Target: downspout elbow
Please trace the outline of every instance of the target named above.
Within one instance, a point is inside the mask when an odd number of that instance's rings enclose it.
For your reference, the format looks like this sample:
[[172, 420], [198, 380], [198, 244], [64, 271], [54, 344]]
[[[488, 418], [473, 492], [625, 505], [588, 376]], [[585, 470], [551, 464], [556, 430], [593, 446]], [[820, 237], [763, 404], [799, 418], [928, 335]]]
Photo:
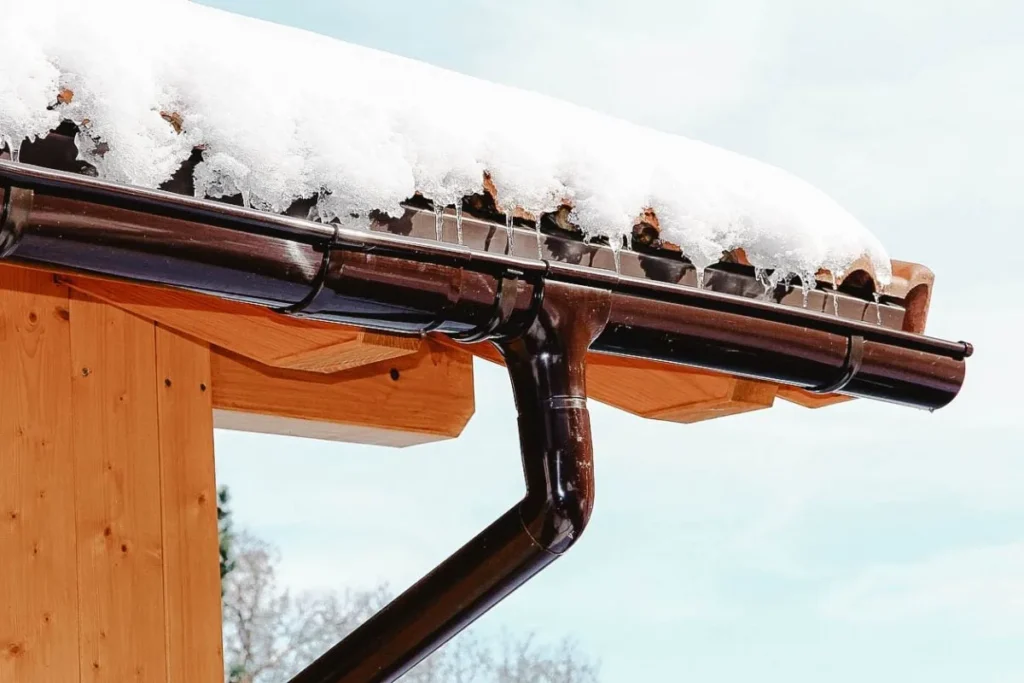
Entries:
[[520, 519], [524, 529], [536, 545], [545, 551], [555, 555], [563, 554], [579, 539], [588, 524], [594, 505], [594, 472], [589, 420], [585, 399], [580, 397], [557, 397], [548, 401], [543, 415], [544, 433], [552, 437], [549, 442], [553, 447], [537, 457], [524, 460], [528, 487], [527, 494], [519, 505]]
[[590, 518], [594, 501], [594, 474], [592, 442], [585, 381], [585, 358], [590, 345], [607, 324], [610, 311], [610, 293], [605, 290], [549, 282], [537, 316], [527, 332], [514, 339], [497, 342], [510, 375], [517, 408], [527, 494], [519, 505], [520, 519], [524, 529], [538, 547], [554, 555], [560, 555], [573, 545], [583, 532]]

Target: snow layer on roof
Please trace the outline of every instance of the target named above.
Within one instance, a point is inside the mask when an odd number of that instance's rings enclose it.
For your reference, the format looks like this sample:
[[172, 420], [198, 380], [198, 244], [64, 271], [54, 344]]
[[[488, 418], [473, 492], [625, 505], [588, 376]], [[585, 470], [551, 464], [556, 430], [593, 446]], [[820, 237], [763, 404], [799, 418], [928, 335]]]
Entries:
[[[397, 56], [178, 0], [0, 0], [0, 141], [15, 150], [24, 140], [45, 135], [66, 118], [80, 125], [79, 152], [105, 179], [154, 188], [170, 177], [198, 146], [204, 159], [195, 172], [197, 194], [216, 197], [243, 193], [254, 207], [280, 213], [299, 197], [317, 196], [319, 219], [360, 222], [373, 210], [401, 216], [400, 203], [418, 193], [446, 205], [481, 190], [485, 172], [491, 176], [503, 211], [548, 212], [566, 202], [574, 207], [574, 221], [587, 233], [622, 240], [646, 208], [656, 213], [664, 240], [677, 244], [699, 268], [720, 261], [723, 253], [741, 247], [753, 266], [809, 275], [821, 269], [844, 274], [856, 260], [869, 263], [882, 286], [890, 280], [890, 260], [877, 238], [821, 191], [773, 166], [679, 136], [661, 133], [540, 95], [479, 80]], [[74, 94], [68, 102], [57, 102], [62, 89]]]

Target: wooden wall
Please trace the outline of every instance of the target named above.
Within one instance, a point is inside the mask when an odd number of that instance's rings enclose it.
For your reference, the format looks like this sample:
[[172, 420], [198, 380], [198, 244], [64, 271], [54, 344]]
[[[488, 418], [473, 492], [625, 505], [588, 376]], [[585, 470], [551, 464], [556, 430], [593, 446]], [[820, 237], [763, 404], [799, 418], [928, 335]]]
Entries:
[[216, 683], [223, 677], [209, 346], [68, 289], [47, 273], [7, 267], [0, 269], [0, 683], [161, 682]]

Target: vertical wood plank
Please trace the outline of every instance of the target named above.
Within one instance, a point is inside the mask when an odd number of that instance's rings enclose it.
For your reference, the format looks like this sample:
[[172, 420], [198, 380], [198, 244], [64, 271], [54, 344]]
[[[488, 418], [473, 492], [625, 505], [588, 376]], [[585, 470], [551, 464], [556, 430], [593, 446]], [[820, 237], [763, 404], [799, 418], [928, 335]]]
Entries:
[[80, 681], [78, 605], [75, 528], [75, 487], [72, 447], [71, 365], [67, 291], [45, 274], [0, 265], [0, 681], [13, 683], [51, 681], [70, 683]]
[[220, 580], [213, 441], [213, 418], [210, 383], [210, 351], [207, 345], [158, 326], [156, 330], [157, 384], [162, 481], [163, 535], [169, 667], [168, 679], [173, 682], [202, 683], [219, 683], [223, 677]]
[[159, 453], [157, 416], [155, 328], [152, 323], [77, 293], [71, 295], [72, 385], [77, 506], [78, 565], [82, 682], [96, 683], [111, 681], [165, 682], [167, 669], [165, 642]]

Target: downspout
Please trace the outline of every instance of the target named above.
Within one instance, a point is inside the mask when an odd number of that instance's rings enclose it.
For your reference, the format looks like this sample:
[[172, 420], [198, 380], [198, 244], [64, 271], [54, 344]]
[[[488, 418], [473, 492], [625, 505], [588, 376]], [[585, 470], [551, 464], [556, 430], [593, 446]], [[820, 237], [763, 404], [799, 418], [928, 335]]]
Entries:
[[589, 520], [594, 500], [593, 451], [585, 384], [585, 358], [588, 348], [606, 324], [610, 310], [609, 291], [548, 282], [537, 317], [522, 335], [495, 342], [505, 359], [515, 396], [526, 493], [524, 498], [455, 553], [292, 679], [292, 683], [386, 683], [397, 679], [570, 548], [581, 535]]

